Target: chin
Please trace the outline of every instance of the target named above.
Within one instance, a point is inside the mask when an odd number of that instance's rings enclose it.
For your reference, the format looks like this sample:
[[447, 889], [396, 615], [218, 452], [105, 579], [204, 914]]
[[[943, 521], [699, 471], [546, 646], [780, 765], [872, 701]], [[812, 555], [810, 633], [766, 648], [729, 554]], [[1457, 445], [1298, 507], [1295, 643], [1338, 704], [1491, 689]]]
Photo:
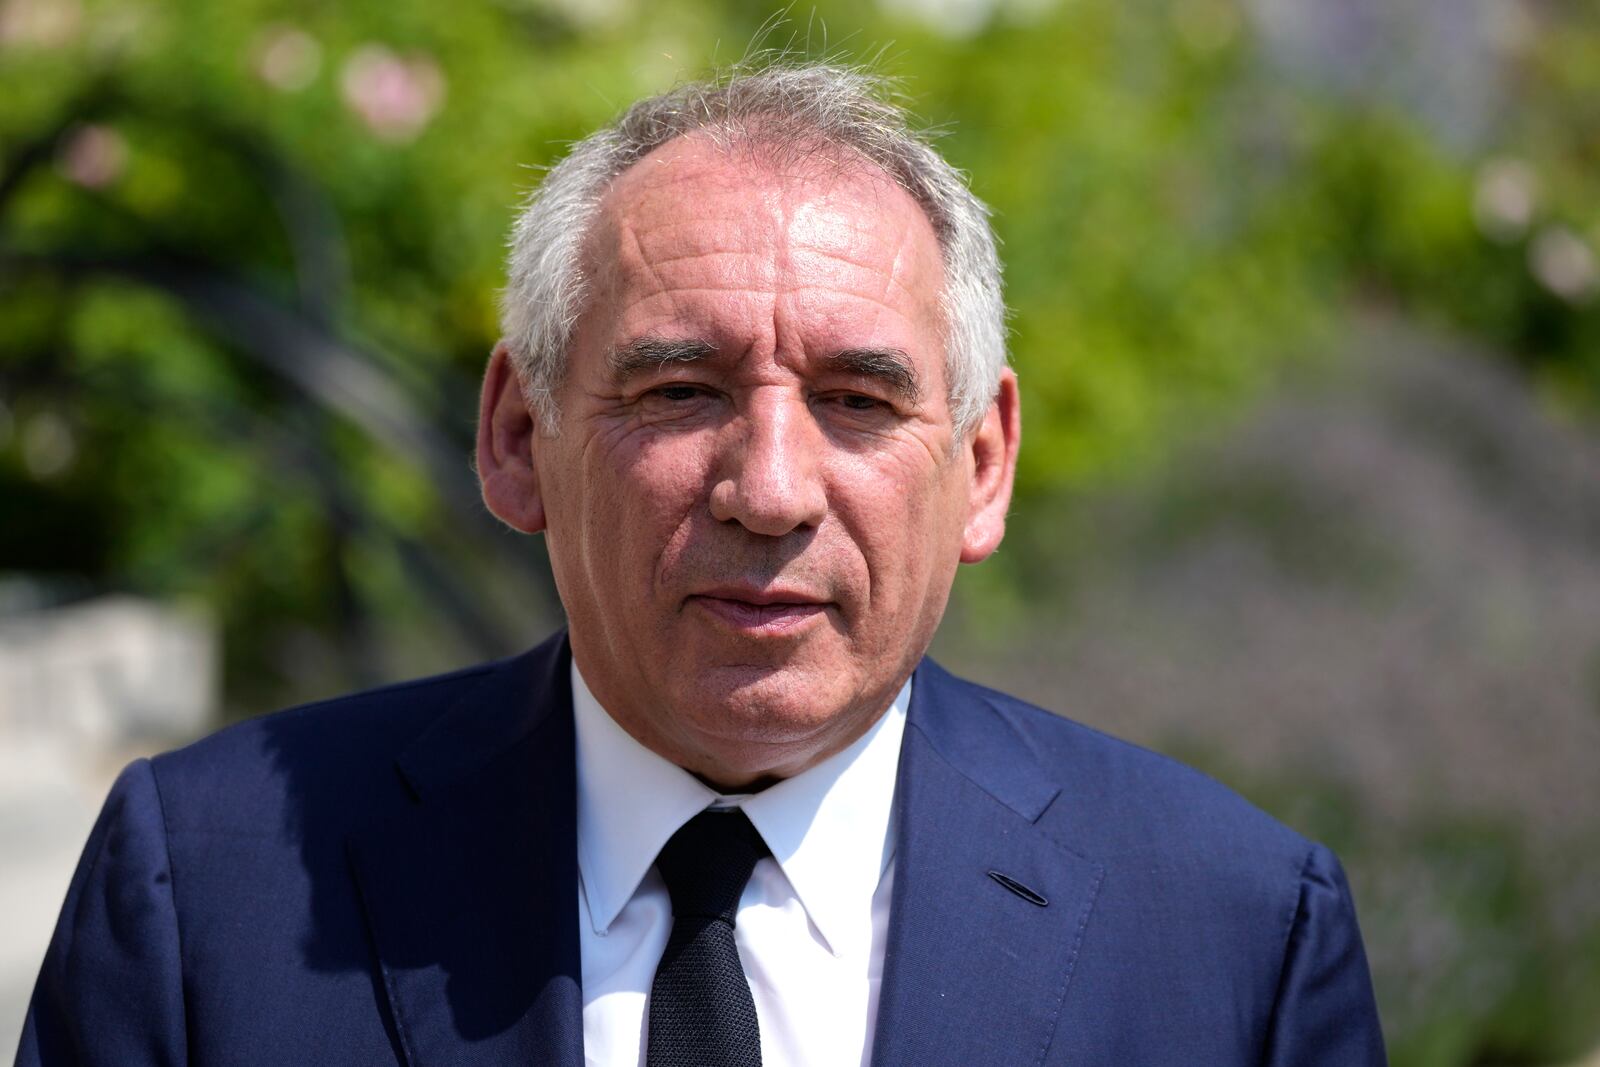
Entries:
[[760, 745], [802, 744], [830, 732], [827, 727], [851, 716], [854, 692], [838, 684], [847, 672], [831, 672], [821, 675], [791, 666], [731, 665], [703, 669], [677, 698], [678, 707], [688, 710], [686, 717], [707, 740]]

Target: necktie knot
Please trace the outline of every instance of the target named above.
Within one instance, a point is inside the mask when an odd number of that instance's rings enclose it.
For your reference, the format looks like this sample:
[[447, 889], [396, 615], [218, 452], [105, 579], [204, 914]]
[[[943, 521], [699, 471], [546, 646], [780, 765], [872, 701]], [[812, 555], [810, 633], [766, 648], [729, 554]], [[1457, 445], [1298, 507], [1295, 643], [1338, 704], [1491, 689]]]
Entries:
[[770, 853], [759, 833], [740, 809], [703, 811], [684, 824], [663, 847], [656, 863], [670, 893], [675, 918], [695, 917], [721, 920], [733, 926], [739, 900], [757, 861]]

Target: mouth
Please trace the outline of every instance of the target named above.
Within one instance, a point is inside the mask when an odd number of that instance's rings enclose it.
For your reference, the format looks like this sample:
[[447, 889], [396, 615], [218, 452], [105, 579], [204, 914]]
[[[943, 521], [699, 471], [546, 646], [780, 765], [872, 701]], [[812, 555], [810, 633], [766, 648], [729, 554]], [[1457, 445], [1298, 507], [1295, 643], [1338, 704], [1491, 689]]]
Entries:
[[777, 635], [791, 632], [824, 615], [832, 602], [797, 591], [721, 588], [688, 596], [686, 604], [707, 614], [724, 626], [749, 636]]

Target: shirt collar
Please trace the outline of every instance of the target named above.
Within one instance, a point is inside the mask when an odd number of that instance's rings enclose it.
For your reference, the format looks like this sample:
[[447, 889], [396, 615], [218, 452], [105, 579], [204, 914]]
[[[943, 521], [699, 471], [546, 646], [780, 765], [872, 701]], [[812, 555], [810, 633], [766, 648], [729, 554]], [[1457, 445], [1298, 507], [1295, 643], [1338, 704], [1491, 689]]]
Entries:
[[724, 796], [636, 741], [611, 718], [590, 692], [574, 661], [571, 674], [576, 730], [580, 875], [594, 932], [604, 935], [638, 887], [665, 842], [692, 816], [710, 806], [740, 806], [761, 834], [810, 919], [836, 956], [867, 950], [870, 944], [870, 901], [893, 853], [892, 817], [894, 786], [911, 684], [908, 679], [885, 714], [856, 742], [806, 771], [751, 795]]

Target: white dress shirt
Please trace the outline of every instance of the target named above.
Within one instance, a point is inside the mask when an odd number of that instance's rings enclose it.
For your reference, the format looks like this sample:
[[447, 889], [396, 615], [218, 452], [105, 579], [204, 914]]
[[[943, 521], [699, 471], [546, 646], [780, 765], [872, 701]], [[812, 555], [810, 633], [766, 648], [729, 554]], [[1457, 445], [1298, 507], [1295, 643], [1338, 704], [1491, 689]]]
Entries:
[[670, 898], [653, 861], [672, 834], [698, 812], [713, 806], [742, 808], [773, 854], [758, 862], [740, 900], [735, 938], [759, 1020], [764, 1067], [869, 1063], [887, 933], [893, 871], [893, 792], [911, 684], [908, 680], [889, 709], [863, 737], [828, 760], [753, 795], [724, 796], [632, 739], [598, 704], [574, 664], [571, 675], [576, 725], [578, 799], [579, 915], [585, 1057], [588, 1067], [639, 1067], [645, 1060], [649, 991], [673, 921]]

